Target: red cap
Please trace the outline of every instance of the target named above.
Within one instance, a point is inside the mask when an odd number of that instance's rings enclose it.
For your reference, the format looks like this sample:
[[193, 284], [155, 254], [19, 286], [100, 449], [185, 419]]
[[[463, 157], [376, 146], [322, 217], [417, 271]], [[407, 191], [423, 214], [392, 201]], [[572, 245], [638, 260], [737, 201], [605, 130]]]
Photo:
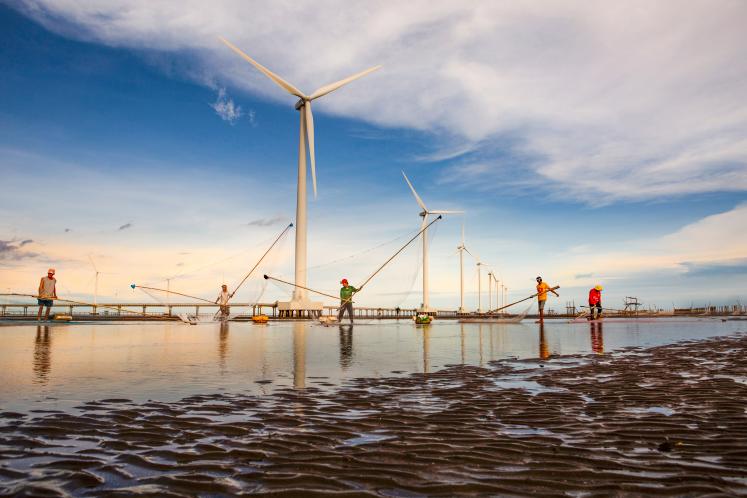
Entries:
[[348, 284], [348, 280], [344, 278], [343, 278], [340, 283], [346, 285]]

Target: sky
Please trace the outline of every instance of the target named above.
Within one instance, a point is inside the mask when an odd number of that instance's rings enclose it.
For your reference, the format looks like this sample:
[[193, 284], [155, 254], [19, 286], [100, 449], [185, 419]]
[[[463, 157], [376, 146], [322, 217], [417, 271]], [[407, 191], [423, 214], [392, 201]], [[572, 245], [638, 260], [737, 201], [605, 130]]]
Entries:
[[[309, 192], [309, 287], [334, 294], [341, 277], [360, 283], [419, 230], [419, 209], [401, 174], [405, 171], [429, 209], [462, 210], [429, 229], [431, 305], [452, 310], [459, 305], [459, 260], [455, 250], [465, 232], [465, 308], [477, 308], [477, 260], [483, 262], [481, 308], [487, 308], [487, 271], [493, 271], [513, 300], [530, 295], [537, 275], [562, 289], [551, 305], [560, 311], [569, 300], [582, 305], [591, 286], [603, 284], [606, 307], [620, 307], [625, 296], [636, 296], [648, 307], [744, 303], [747, 272], [747, 77], [745, 1], [514, 2], [356, 2], [143, 1], [21, 0], [0, 4], [0, 292], [33, 293], [49, 265], [57, 269], [60, 295], [90, 302], [98, 269], [99, 299], [148, 302], [166, 300], [162, 292], [148, 295], [129, 288], [131, 283], [172, 289], [213, 300], [221, 283], [236, 285], [294, 216], [299, 124], [294, 99], [220, 42], [222, 36], [308, 94], [326, 84], [381, 63], [382, 68], [314, 102], [318, 197]], [[421, 247], [413, 242], [357, 297], [359, 306], [417, 306], [421, 301]], [[270, 254], [258, 271], [293, 280], [293, 231]], [[236, 297], [242, 301], [288, 299], [290, 288], [252, 276]]]

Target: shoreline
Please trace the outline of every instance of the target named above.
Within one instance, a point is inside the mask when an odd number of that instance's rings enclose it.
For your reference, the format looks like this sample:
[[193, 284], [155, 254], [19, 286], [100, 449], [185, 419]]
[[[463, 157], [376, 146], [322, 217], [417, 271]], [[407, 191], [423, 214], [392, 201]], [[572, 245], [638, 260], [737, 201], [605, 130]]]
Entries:
[[190, 397], [171, 403], [105, 399], [80, 404], [80, 414], [56, 412], [29, 414], [6, 412], [0, 414], [0, 489], [3, 495], [86, 495], [129, 496], [164, 493], [182, 497], [198, 494], [341, 492], [368, 496], [481, 494], [548, 495], [576, 494], [607, 495], [611, 493], [680, 495], [715, 493], [747, 493], [747, 367], [743, 359], [747, 350], [747, 333], [643, 349], [630, 347], [611, 354], [494, 361], [487, 367], [448, 365], [437, 372], [400, 377], [358, 378], [333, 389], [282, 389], [265, 396], [226, 394]]

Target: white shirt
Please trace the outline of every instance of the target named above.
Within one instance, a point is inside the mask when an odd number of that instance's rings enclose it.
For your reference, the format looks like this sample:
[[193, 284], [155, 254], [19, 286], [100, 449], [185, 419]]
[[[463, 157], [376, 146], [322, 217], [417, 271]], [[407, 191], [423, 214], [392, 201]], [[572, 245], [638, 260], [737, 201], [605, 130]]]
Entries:
[[229, 301], [230, 297], [230, 295], [228, 291], [222, 291], [219, 295], [217, 299], [218, 304], [223, 305], [227, 305]]

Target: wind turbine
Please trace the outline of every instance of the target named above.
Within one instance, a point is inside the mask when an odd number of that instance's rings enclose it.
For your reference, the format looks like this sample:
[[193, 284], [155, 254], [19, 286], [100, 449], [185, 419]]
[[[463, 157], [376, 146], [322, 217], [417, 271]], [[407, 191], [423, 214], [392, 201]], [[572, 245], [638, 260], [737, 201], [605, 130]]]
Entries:
[[[492, 307], [492, 284], [494, 276], [493, 272], [489, 271], [487, 275], [488, 275], [488, 283], [489, 297], [489, 301], [488, 310], [494, 309]], [[498, 296], [496, 292], [496, 297]]]
[[306, 95], [294, 86], [253, 59], [221, 36], [220, 40], [231, 49], [251, 64], [286, 92], [299, 98], [294, 107], [300, 112], [300, 122], [297, 195], [295, 253], [295, 286], [292, 301], [284, 304], [284, 308], [290, 310], [322, 310], [321, 303], [312, 303], [308, 301], [306, 288], [307, 280], [307, 209], [306, 158], [308, 150], [314, 195], [316, 198], [317, 188], [315, 165], [314, 130], [314, 124], [311, 106], [312, 101], [336, 90], [343, 86], [380, 68], [382, 66], [375, 66], [333, 83], [321, 87], [311, 94]]
[[463, 260], [463, 254], [465, 251], [472, 256], [472, 255], [465, 245], [464, 236], [464, 224], [462, 224], [461, 237], [461, 243], [457, 246], [457, 250], [459, 254], [460, 258], [460, 302], [459, 313], [464, 313], [464, 283]]
[[93, 259], [89, 253], [88, 257], [91, 264], [95, 272], [94, 292], [93, 297], [93, 312], [95, 315], [97, 308], [97, 303], [98, 287], [99, 275], [106, 274], [113, 275], [113, 273], [108, 273], [100, 272], [97, 268]]
[[428, 250], [427, 231], [428, 215], [457, 214], [464, 213], [461, 211], [429, 210], [415, 190], [405, 173], [402, 171], [403, 176], [414, 196], [416, 201], [422, 210], [418, 215], [423, 218], [420, 229], [422, 233], [423, 261], [422, 267], [423, 271], [423, 298], [422, 307], [417, 311], [425, 313], [437, 311], [429, 307], [428, 274]]

